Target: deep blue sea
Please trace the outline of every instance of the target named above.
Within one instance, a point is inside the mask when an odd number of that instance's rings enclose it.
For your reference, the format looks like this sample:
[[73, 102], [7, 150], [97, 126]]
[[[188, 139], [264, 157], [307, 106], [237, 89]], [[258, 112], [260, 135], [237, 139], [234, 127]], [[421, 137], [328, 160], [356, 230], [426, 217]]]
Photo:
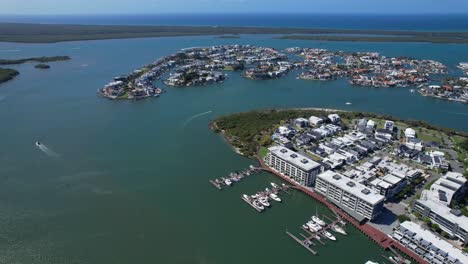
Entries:
[[42, 23], [73, 24], [148, 25], [186, 25], [225, 26], [252, 26], [275, 27], [301, 27], [324, 28], [363, 29], [404, 30], [439, 31], [468, 31], [468, 14], [444, 15], [439, 14], [417, 15], [360, 15], [338, 14], [140, 14], [138, 15], [46, 15], [0, 15], [0, 22]]

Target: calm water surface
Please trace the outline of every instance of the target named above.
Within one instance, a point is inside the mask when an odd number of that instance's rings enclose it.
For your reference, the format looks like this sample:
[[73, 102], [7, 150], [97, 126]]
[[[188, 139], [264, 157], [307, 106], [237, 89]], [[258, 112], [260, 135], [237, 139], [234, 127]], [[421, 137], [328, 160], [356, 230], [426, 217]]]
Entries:
[[[208, 122], [217, 116], [252, 109], [278, 107], [324, 107], [385, 113], [404, 118], [421, 119], [440, 125], [468, 131], [468, 109], [466, 105], [422, 97], [404, 88], [379, 89], [350, 86], [343, 80], [325, 83], [296, 80], [294, 73], [281, 80], [269, 81], [246, 81], [234, 72], [224, 84], [189, 88], [171, 88], [160, 98], [136, 102], [116, 102], [97, 97], [95, 91], [117, 75], [126, 73], [161, 56], [192, 46], [237, 43], [279, 47], [300, 46], [359, 51], [379, 51], [390, 56], [404, 55], [442, 61], [455, 72], [457, 62], [468, 60], [468, 46], [409, 43], [358, 43], [275, 40], [268, 36], [245, 36], [240, 39], [220, 39], [205, 37], [115, 40], [45, 44], [24, 44], [0, 43], [0, 58], [9, 58], [52, 55], [71, 55], [72, 61], [51, 63], [52, 69], [45, 71], [34, 69], [32, 63], [15, 66], [22, 74], [13, 81], [0, 85], [0, 263], [296, 263], [302, 262], [329, 263], [363, 263], [367, 260], [381, 261], [381, 249], [351, 227], [349, 237], [338, 236], [338, 242], [317, 247], [318, 256], [312, 256], [284, 233], [286, 229], [298, 233], [298, 226], [315, 212], [331, 215], [329, 211], [297, 191], [263, 214], [256, 213], [238, 198], [244, 193], [252, 193], [266, 187], [272, 181], [279, 182], [278, 178], [265, 173], [253, 176], [229, 190], [219, 192], [209, 184], [208, 180], [248, 166], [252, 161], [236, 155], [219, 136], [208, 131]], [[37, 139], [58, 154], [58, 158], [47, 156], [33, 144]], [[211, 110], [211, 114], [198, 117], [187, 123], [191, 116]]]

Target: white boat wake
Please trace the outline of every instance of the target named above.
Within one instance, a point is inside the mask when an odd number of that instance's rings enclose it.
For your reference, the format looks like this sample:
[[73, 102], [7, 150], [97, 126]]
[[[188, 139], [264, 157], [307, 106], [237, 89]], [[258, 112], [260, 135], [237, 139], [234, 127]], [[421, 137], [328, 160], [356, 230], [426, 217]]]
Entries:
[[0, 52], [19, 52], [22, 50], [16, 49], [13, 49], [9, 50], [0, 50]]
[[39, 142], [36, 142], [35, 145], [44, 153], [48, 156], [54, 158], [59, 158], [60, 156], [60, 154], [56, 153], [56, 152], [49, 148], [45, 145]]
[[199, 114], [197, 114], [189, 118], [185, 121], [184, 126], [185, 126], [193, 120], [201, 116], [209, 114], [213, 112], [214, 111], [209, 110], [211, 111], [204, 112]]

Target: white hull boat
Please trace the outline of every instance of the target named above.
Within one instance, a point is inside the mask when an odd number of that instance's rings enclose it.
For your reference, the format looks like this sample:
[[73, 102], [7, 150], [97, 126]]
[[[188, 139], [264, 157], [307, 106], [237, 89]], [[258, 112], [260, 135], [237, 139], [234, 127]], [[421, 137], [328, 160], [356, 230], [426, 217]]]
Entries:
[[232, 181], [228, 179], [227, 180], [226, 178], [225, 183], [227, 186], [231, 186], [232, 185]]
[[332, 235], [332, 234], [327, 231], [326, 230], [323, 234], [329, 239], [333, 241], [336, 241], [336, 237]]
[[272, 193], [268, 196], [271, 196], [269, 197], [275, 201], [280, 202], [281, 202], [281, 200], [276, 194]]
[[316, 223], [321, 226], [325, 226], [326, 224], [325, 222], [318, 217], [316, 216], [312, 216], [312, 220]]
[[334, 225], [330, 228], [334, 231], [341, 234], [346, 235], [347, 235], [346, 231], [341, 227], [336, 225]]

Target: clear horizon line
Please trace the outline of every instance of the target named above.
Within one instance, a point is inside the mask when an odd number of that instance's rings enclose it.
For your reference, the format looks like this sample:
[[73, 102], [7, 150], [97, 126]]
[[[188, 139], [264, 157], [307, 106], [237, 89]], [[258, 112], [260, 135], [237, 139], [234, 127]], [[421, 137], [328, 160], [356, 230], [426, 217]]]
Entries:
[[95, 16], [118, 15], [247, 15], [251, 14], [274, 15], [343, 15], [354, 15], [358, 16], [363, 15], [371, 16], [386, 15], [397, 15], [412, 16], [410, 15], [419, 16], [442, 15], [468, 15], [468, 12], [460, 11], [462, 12], [444, 12], [436, 13], [438, 12], [430, 13], [405, 13], [396, 13], [392, 12], [388, 13], [382, 12], [378, 12], [370, 13], [366, 12], [362, 13], [350, 12], [222, 12], [224, 13], [218, 12], [141, 12], [129, 13], [119, 12], [97, 13], [1, 13], [0, 11], [0, 16], [87, 16]]

